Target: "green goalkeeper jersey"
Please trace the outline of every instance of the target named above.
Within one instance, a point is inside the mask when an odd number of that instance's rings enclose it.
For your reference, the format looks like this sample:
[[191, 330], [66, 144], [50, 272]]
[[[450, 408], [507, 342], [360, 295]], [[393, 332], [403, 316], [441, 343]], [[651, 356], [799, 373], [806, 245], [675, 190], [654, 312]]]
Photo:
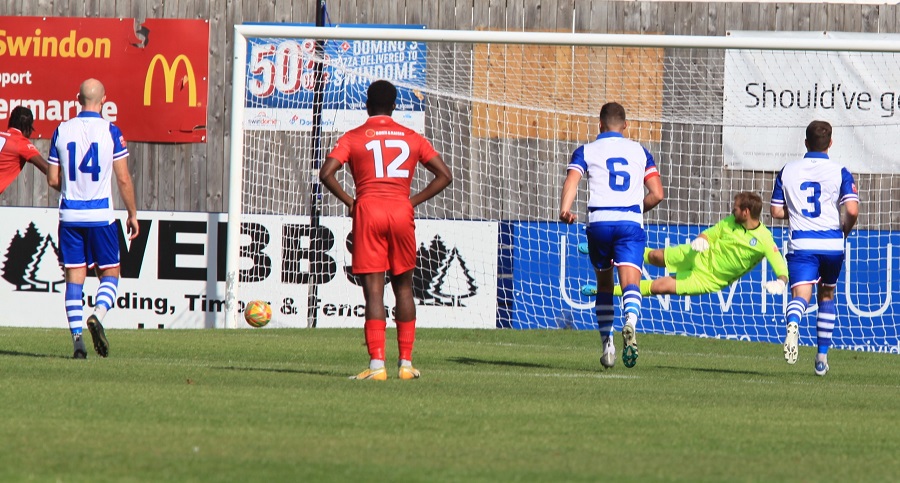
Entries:
[[761, 222], [757, 228], [748, 230], [736, 221], [734, 215], [731, 215], [703, 232], [710, 242], [710, 249], [698, 255], [695, 264], [704, 264], [709, 274], [726, 284], [730, 283], [744, 275], [754, 267], [765, 257], [771, 266], [776, 276], [787, 276], [788, 272], [786, 264], [777, 246], [769, 229]]

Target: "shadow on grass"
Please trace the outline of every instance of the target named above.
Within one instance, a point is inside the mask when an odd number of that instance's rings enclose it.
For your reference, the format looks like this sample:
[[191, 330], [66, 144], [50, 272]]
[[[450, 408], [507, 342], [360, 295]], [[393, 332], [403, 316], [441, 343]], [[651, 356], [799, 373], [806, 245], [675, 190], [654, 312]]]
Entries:
[[492, 365], [512, 367], [539, 368], [553, 368], [549, 365], [515, 361], [491, 360], [470, 358], [466, 357], [457, 357], [448, 359], [451, 362], [467, 365]]
[[0, 356], [4, 355], [13, 356], [26, 357], [39, 358], [62, 359], [71, 359], [71, 356], [66, 357], [55, 354], [44, 354], [32, 353], [13, 351], [4, 350], [0, 350]]
[[315, 375], [335, 377], [343, 377], [346, 375], [328, 371], [307, 370], [289, 369], [267, 368], [241, 367], [236, 367], [232, 366], [230, 367], [215, 367], [212, 369], [223, 370], [241, 371], [248, 372], [266, 372], [277, 373], [300, 374]]
[[712, 373], [744, 375], [763, 376], [771, 375], [769, 374], [756, 371], [744, 370], [718, 369], [710, 368], [682, 367], [666, 366], [656, 366], [660, 369], [666, 369], [683, 371]]

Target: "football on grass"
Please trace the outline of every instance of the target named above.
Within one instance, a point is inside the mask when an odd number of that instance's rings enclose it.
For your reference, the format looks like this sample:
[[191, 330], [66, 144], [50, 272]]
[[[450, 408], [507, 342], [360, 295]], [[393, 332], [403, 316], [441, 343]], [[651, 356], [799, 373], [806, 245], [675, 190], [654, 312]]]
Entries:
[[270, 305], [263, 301], [255, 300], [248, 303], [244, 311], [244, 317], [246, 322], [253, 327], [262, 327], [269, 323], [272, 314]]

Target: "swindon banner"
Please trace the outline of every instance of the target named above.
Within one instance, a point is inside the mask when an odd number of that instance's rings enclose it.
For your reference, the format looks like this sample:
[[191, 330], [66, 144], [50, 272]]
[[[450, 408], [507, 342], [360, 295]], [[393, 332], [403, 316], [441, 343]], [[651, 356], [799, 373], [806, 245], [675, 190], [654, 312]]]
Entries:
[[[411, 41], [359, 40], [327, 40], [324, 45], [324, 80], [325, 84], [321, 125], [323, 132], [342, 132], [358, 126], [368, 118], [365, 106], [366, 90], [373, 79], [385, 79], [393, 81], [398, 87], [398, 97], [393, 118], [402, 124], [419, 132], [424, 132], [425, 96], [421, 89], [426, 85], [426, 43]], [[290, 39], [248, 38], [247, 85], [245, 99], [244, 128], [248, 130], [312, 131], [315, 71], [315, 39]], [[423, 25], [354, 25], [340, 27], [381, 27], [423, 29]]]
[[119, 126], [128, 141], [171, 142], [206, 142], [209, 41], [209, 22], [204, 20], [182, 19], [148, 19], [138, 26], [133, 19], [46, 17], [0, 17], [0, 125], [7, 126], [5, 120], [16, 106], [23, 105], [31, 109], [35, 116], [35, 138], [49, 138], [60, 122], [76, 116], [80, 110], [77, 96], [80, 83], [87, 78], [98, 78], [106, 88], [107, 101], [102, 110], [103, 117]]
[[[227, 214], [214, 213], [154, 212], [139, 211], [140, 237], [127, 243], [120, 224], [121, 276], [115, 308], [103, 322], [108, 328], [212, 328], [225, 326], [225, 258]], [[273, 318], [268, 327], [307, 327], [311, 276], [317, 278], [314, 311], [318, 327], [362, 327], [364, 322], [364, 301], [359, 282], [350, 271], [351, 256], [347, 244], [352, 222], [346, 217], [326, 217], [313, 229], [307, 216], [254, 216], [243, 219], [240, 305], [252, 300], [265, 300], [272, 305]], [[492, 222], [431, 220], [418, 220], [419, 263], [413, 280], [419, 327], [494, 328], [496, 323], [496, 298], [497, 224]], [[27, 317], [0, 317], [0, 325], [66, 328], [64, 308], [64, 276], [58, 262], [57, 209], [0, 207], [4, 221], [0, 226], [0, 304], [29, 306]], [[97, 278], [89, 277], [85, 285], [84, 305], [92, 308], [98, 284]], [[385, 288], [385, 302], [390, 314], [395, 305], [390, 285]], [[322, 267], [314, 276], [309, 270], [313, 260]], [[311, 233], [320, 241], [319, 249], [311, 249]], [[116, 212], [122, 222], [126, 212]]]
[[[900, 173], [900, 163], [896, 163], [896, 133], [900, 116], [900, 66], [894, 53], [727, 50], [725, 54], [723, 123], [723, 144], [725, 164], [728, 168], [763, 171], [778, 171], [790, 160], [803, 157], [806, 151], [804, 144], [806, 126], [813, 120], [827, 121], [833, 125], [833, 145], [828, 154], [854, 173]], [[777, 32], [729, 31], [730, 36], [891, 40], [900, 43], [900, 34], [884, 34], [828, 32]]]
[[[512, 272], [508, 278], [501, 268], [501, 281], [510, 281], [508, 286], [501, 285], [500, 292], [508, 294], [511, 304], [498, 325], [520, 329], [542, 328], [595, 330], [594, 297], [580, 294], [581, 285], [596, 281], [587, 256], [576, 251], [577, 244], [587, 240], [582, 227], [551, 222], [510, 222], [501, 226], [501, 239], [509, 239]], [[896, 274], [900, 249], [900, 231], [857, 231], [847, 241], [847, 257], [837, 288], [837, 322], [834, 333], [834, 347], [852, 350], [900, 353], [900, 326], [897, 315], [900, 311], [900, 278]], [[645, 332], [765, 342], [780, 344], [784, 336], [784, 311], [790, 295], [770, 295], [764, 290], [762, 281], [775, 278], [765, 260], [732, 285], [719, 292], [696, 296], [646, 296], [642, 303], [642, 316], [637, 330]], [[688, 242], [698, 235], [702, 227], [669, 225], [647, 225], [648, 247], [661, 248]], [[814, 301], [800, 326], [800, 342], [804, 345], [816, 345], [815, 319], [817, 308]], [[644, 278], [651, 279], [665, 275], [664, 269], [644, 266]], [[775, 241], [782, 245], [786, 239], [787, 229], [773, 228]], [[621, 330], [621, 307], [616, 304], [616, 331]]]

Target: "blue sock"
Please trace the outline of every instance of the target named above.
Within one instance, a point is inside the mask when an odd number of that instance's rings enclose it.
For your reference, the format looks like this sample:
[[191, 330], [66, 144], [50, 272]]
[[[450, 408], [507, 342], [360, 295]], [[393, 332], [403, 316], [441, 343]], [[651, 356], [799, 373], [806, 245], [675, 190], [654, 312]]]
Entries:
[[83, 290], [83, 284], [78, 284], [66, 282], [65, 301], [67, 319], [70, 331], [74, 335], [81, 334], [83, 330], [83, 304], [82, 300]]
[[598, 292], [596, 296], [595, 309], [600, 334], [604, 337], [612, 336], [614, 317], [613, 295], [610, 293]]
[[114, 305], [114, 301], [117, 295], [117, 291], [118, 277], [108, 276], [100, 278], [100, 285], [97, 292], [95, 308], [95, 315], [102, 321], [103, 317]]
[[623, 288], [623, 296], [624, 312], [627, 318], [628, 314], [633, 314], [635, 317], [635, 327], [641, 314], [641, 304], [642, 298], [640, 288], [637, 284], [629, 284]]
[[832, 334], [835, 326], [836, 314], [836, 305], [834, 300], [821, 301], [818, 306], [817, 329], [817, 345], [819, 354], [827, 354], [829, 348], [832, 342]]
[[808, 306], [808, 302], [802, 297], [794, 297], [788, 304], [786, 311], [786, 324], [794, 323], [799, 324]]

